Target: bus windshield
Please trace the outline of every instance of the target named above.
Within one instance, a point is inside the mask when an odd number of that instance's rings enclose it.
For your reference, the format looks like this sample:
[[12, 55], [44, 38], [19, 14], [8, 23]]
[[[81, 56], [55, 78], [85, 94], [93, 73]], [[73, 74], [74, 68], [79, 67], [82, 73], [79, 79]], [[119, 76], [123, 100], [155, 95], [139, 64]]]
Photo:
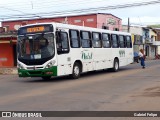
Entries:
[[38, 34], [22, 36], [18, 36], [18, 50], [17, 48], [18, 54], [18, 58], [28, 60], [34, 60], [48, 58], [54, 55], [55, 51], [54, 46], [54, 35], [51, 33], [47, 34]]

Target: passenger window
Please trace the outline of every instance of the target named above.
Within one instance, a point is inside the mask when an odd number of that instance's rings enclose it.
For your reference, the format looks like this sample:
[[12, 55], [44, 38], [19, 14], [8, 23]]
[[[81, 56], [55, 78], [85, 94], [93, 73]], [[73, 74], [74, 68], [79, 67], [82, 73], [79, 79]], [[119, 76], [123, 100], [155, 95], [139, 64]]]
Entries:
[[102, 43], [104, 48], [110, 48], [111, 47], [110, 38], [110, 34], [103, 33], [102, 36]]
[[101, 38], [101, 33], [97, 33], [93, 32], [92, 35], [92, 43], [94, 48], [101, 48], [102, 47]]
[[112, 47], [114, 48], [118, 48], [119, 46], [118, 40], [118, 36], [114, 34], [111, 35], [112, 39]]
[[119, 38], [119, 44], [120, 48], [125, 48], [126, 47], [125, 44], [125, 40], [124, 36], [120, 35]]
[[126, 36], [126, 44], [127, 48], [132, 48], [132, 44], [131, 37], [130, 36]]
[[69, 31], [70, 35], [70, 43], [72, 48], [79, 48], [80, 46], [79, 33], [79, 31], [75, 30], [71, 30]]
[[91, 48], [92, 47], [91, 40], [90, 32], [86, 31], [81, 31], [81, 43], [83, 48]]

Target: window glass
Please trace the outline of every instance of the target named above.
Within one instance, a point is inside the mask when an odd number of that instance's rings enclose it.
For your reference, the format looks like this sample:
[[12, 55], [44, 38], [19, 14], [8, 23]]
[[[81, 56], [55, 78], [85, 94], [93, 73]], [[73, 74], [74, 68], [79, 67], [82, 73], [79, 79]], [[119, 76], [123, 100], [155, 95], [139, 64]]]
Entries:
[[71, 35], [70, 37], [73, 38], [78, 38], [78, 31], [74, 30], [72, 30], [70, 31]]
[[100, 40], [100, 33], [92, 33], [93, 37], [93, 40]]
[[92, 47], [91, 44], [90, 36], [90, 32], [82, 31], [81, 32], [81, 43], [83, 48], [91, 48]]
[[126, 44], [127, 48], [132, 48], [132, 44], [131, 37], [130, 36], [126, 36]]
[[108, 34], [102, 34], [102, 43], [104, 48], [110, 48], [111, 47], [110, 40], [110, 35]]
[[47, 58], [53, 56], [55, 52], [54, 49], [54, 44], [53, 40], [54, 38], [53, 34], [38, 34], [34, 35], [29, 35], [21, 37], [22, 36], [18, 36], [18, 50], [17, 48], [18, 53], [18, 57], [21, 58], [30, 60], [28, 59], [40, 59]]
[[125, 41], [124, 36], [120, 35], [119, 38], [119, 43], [121, 44], [119, 44], [121, 48], [125, 48]]
[[67, 33], [63, 32], [61, 32], [61, 36], [62, 48], [64, 49], [68, 49], [69, 45], [68, 44], [68, 38]]
[[118, 40], [117, 35], [113, 35], [112, 33], [112, 47], [114, 48], [118, 48], [119, 47], [118, 44]]
[[98, 48], [100, 48], [102, 46], [101, 43], [101, 34], [99, 33], [92, 33], [93, 41], [92, 40], [93, 44], [93, 47]]
[[79, 32], [75, 30], [70, 30], [70, 39], [71, 47], [74, 48], [79, 48], [80, 47], [79, 36]]

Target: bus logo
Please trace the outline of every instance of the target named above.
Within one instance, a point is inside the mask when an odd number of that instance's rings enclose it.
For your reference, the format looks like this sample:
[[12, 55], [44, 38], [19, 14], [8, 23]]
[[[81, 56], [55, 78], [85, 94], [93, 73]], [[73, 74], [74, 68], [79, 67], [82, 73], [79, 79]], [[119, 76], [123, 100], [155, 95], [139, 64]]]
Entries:
[[125, 57], [125, 50], [119, 50], [119, 53], [120, 57]]
[[87, 60], [88, 59], [92, 59], [92, 53], [90, 53], [87, 51], [83, 51], [82, 54], [82, 59]]

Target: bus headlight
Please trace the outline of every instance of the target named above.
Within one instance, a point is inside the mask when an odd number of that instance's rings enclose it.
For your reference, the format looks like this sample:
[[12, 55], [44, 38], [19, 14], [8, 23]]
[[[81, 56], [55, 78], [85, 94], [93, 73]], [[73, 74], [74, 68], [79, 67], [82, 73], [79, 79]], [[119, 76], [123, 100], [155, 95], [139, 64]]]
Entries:
[[51, 68], [55, 63], [55, 61], [52, 61], [48, 63], [45, 68]]
[[24, 69], [23, 65], [22, 65], [19, 63], [17, 63], [17, 68], [20, 69]]

